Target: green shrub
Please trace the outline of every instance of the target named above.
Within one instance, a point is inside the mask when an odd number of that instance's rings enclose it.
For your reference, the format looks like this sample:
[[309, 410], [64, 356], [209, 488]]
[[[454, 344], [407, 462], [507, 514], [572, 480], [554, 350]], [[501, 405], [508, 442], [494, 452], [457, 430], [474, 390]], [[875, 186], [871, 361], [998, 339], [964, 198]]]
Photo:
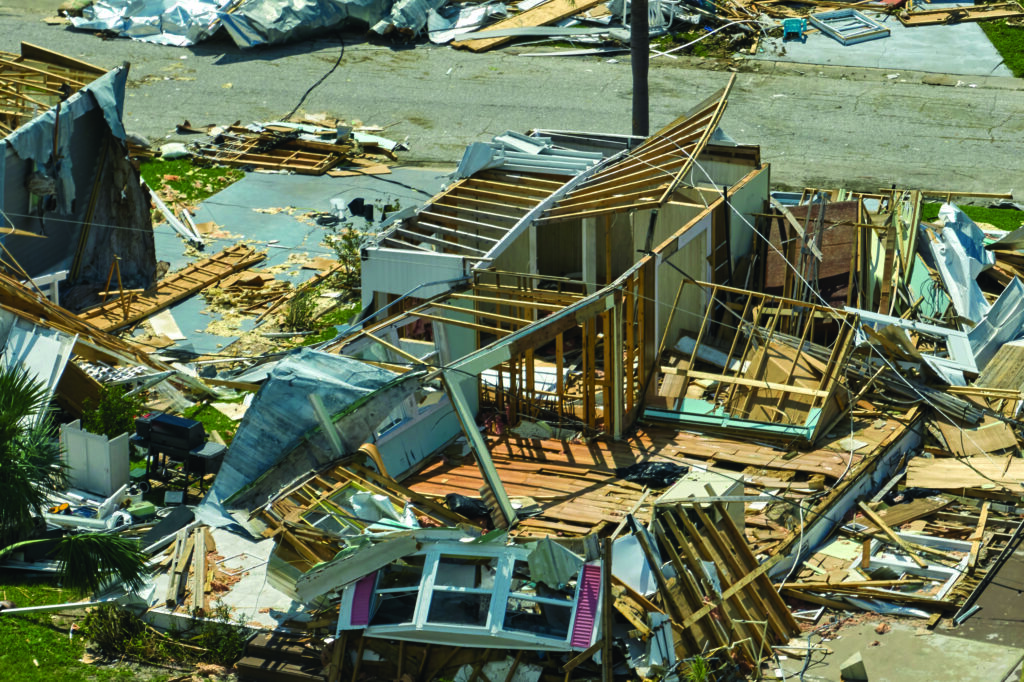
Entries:
[[313, 328], [316, 305], [316, 294], [312, 291], [307, 291], [298, 294], [287, 304], [285, 317], [282, 323], [282, 328], [293, 331], [308, 331]]
[[139, 395], [127, 395], [127, 389], [122, 386], [106, 386], [101, 389], [99, 401], [95, 404], [90, 400], [85, 401], [82, 419], [82, 428], [92, 433], [100, 434], [113, 438], [124, 433], [133, 433], [135, 429], [134, 419], [145, 411], [145, 403]]

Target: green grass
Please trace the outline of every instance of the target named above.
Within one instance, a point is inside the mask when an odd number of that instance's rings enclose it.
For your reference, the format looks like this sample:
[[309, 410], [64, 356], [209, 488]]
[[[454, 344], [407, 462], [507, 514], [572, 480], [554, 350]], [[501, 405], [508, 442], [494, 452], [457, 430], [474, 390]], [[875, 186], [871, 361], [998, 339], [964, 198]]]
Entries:
[[[1012, 231], [1020, 228], [1024, 220], [1024, 212], [1013, 209], [1001, 209], [973, 206], [962, 206], [958, 204], [959, 208], [976, 223], [986, 223], [1003, 230]], [[925, 222], [931, 222], [937, 219], [941, 203], [922, 202], [921, 215], [921, 220]]]
[[351, 306], [341, 307], [331, 311], [323, 316], [317, 319], [316, 323], [318, 327], [323, 327], [318, 334], [303, 337], [300, 341], [301, 345], [312, 345], [333, 339], [337, 334], [337, 330], [335, 325], [341, 325], [346, 323], [358, 314], [361, 310], [361, 305], [357, 303]]
[[[14, 682], [85, 682], [129, 681], [140, 678], [137, 667], [125, 665], [99, 666], [79, 662], [85, 651], [85, 638], [78, 634], [69, 639], [69, 628], [74, 619], [66, 616], [46, 614], [0, 617], [0, 678]], [[13, 601], [19, 607], [63, 603], [78, 600], [81, 596], [53, 587], [53, 577], [30, 577], [0, 573], [0, 597]], [[154, 676], [141, 676], [153, 682], [160, 682], [181, 675], [169, 670], [166, 674], [158, 673]]]
[[[206, 168], [194, 165], [188, 158], [167, 160], [157, 159], [140, 164], [140, 172], [147, 185], [155, 191], [167, 187], [179, 193], [183, 202], [192, 204], [200, 202], [218, 192], [244, 176], [244, 172], [237, 169], [220, 167]], [[169, 176], [173, 179], [165, 179]]]
[[1020, 78], [1024, 77], [1024, 26], [1018, 26], [1009, 25], [1006, 19], [980, 22], [981, 27], [993, 45], [1003, 58], [1005, 64], [1015, 77]]
[[[197, 403], [186, 409], [183, 414], [184, 417], [198, 421], [202, 423], [207, 434], [216, 431], [221, 435], [226, 445], [230, 445], [239, 423], [233, 420], [208, 403]], [[220, 400], [225, 403], [241, 402], [242, 398]]]

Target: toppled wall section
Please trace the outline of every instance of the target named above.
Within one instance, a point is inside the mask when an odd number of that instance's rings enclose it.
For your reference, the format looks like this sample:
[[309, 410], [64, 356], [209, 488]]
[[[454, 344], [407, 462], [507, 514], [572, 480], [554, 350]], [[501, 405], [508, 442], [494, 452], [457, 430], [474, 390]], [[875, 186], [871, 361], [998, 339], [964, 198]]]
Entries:
[[[146, 288], [155, 278], [156, 262], [148, 203], [141, 187], [139, 176], [127, 157], [122, 115], [128, 71], [127, 63], [97, 78], [94, 69], [50, 52], [37, 56], [53, 61], [23, 66], [24, 74], [10, 68], [0, 73], [0, 82], [9, 81], [8, 89], [23, 88], [18, 96], [37, 101], [38, 90], [43, 90], [54, 103], [53, 108], [38, 116], [25, 115], [3, 124], [24, 123], [0, 142], [4, 166], [0, 187], [0, 207], [18, 233], [3, 235], [3, 243], [25, 276], [36, 277], [67, 269], [69, 290], [81, 286], [85, 291], [64, 300], [69, 307], [104, 286], [115, 258], [119, 258], [122, 285], [126, 288]], [[27, 77], [36, 79], [30, 86], [23, 83]], [[77, 68], [66, 68], [68, 61]]]

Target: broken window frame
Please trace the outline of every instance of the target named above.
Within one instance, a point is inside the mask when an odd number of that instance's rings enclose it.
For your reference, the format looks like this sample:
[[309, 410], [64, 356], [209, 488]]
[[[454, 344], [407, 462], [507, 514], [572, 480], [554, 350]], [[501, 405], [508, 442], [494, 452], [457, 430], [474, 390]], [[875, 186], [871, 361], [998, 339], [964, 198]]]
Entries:
[[[501, 643], [538, 650], [565, 651], [573, 649], [572, 640], [581, 593], [582, 569], [577, 576], [571, 599], [561, 599], [518, 591], [512, 584], [516, 562], [527, 563], [530, 551], [524, 547], [504, 546], [490, 547], [475, 543], [439, 542], [409, 557], [424, 557], [424, 568], [417, 590], [419, 594], [410, 620], [399, 624], [372, 624], [379, 607], [379, 595], [413, 591], [408, 588], [379, 588], [380, 580], [385, 568], [348, 585], [342, 590], [337, 632], [360, 629], [368, 636], [434, 642], [456, 642], [464, 646], [497, 646]], [[506, 626], [510, 600], [526, 601], [558, 608], [570, 606], [567, 631], [563, 637], [545, 635], [529, 630]], [[490, 596], [485, 623], [481, 626], [430, 621], [430, 611], [436, 594], [486, 594]], [[444, 558], [496, 560], [492, 588], [447, 586], [439, 583], [437, 574]], [[361, 584], [372, 579], [372, 592], [367, 624], [358, 623], [361, 609], [356, 600]], [[599, 638], [600, 619], [593, 624], [590, 643]]]

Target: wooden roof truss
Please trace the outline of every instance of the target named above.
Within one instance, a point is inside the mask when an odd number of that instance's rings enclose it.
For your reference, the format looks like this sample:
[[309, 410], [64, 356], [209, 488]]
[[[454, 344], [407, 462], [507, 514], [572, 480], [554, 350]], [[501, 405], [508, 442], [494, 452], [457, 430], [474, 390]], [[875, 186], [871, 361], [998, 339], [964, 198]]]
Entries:
[[541, 217], [542, 221], [552, 222], [575, 218], [589, 217], [658, 206], [667, 202], [684, 180], [717, 127], [727, 104], [727, 98], [735, 77], [723, 89], [700, 104], [689, 114], [675, 121], [650, 137], [645, 142], [618, 161], [595, 173], [571, 191]]
[[0, 51], [0, 134], [4, 137], [105, 73], [102, 69], [26, 43], [21, 44], [22, 55]]
[[379, 244], [384, 247], [451, 254], [476, 259], [483, 258], [525, 217], [550, 195], [563, 186], [564, 182], [547, 176], [496, 170], [488, 170], [458, 181], [434, 197], [414, 217], [400, 223], [385, 232]]

